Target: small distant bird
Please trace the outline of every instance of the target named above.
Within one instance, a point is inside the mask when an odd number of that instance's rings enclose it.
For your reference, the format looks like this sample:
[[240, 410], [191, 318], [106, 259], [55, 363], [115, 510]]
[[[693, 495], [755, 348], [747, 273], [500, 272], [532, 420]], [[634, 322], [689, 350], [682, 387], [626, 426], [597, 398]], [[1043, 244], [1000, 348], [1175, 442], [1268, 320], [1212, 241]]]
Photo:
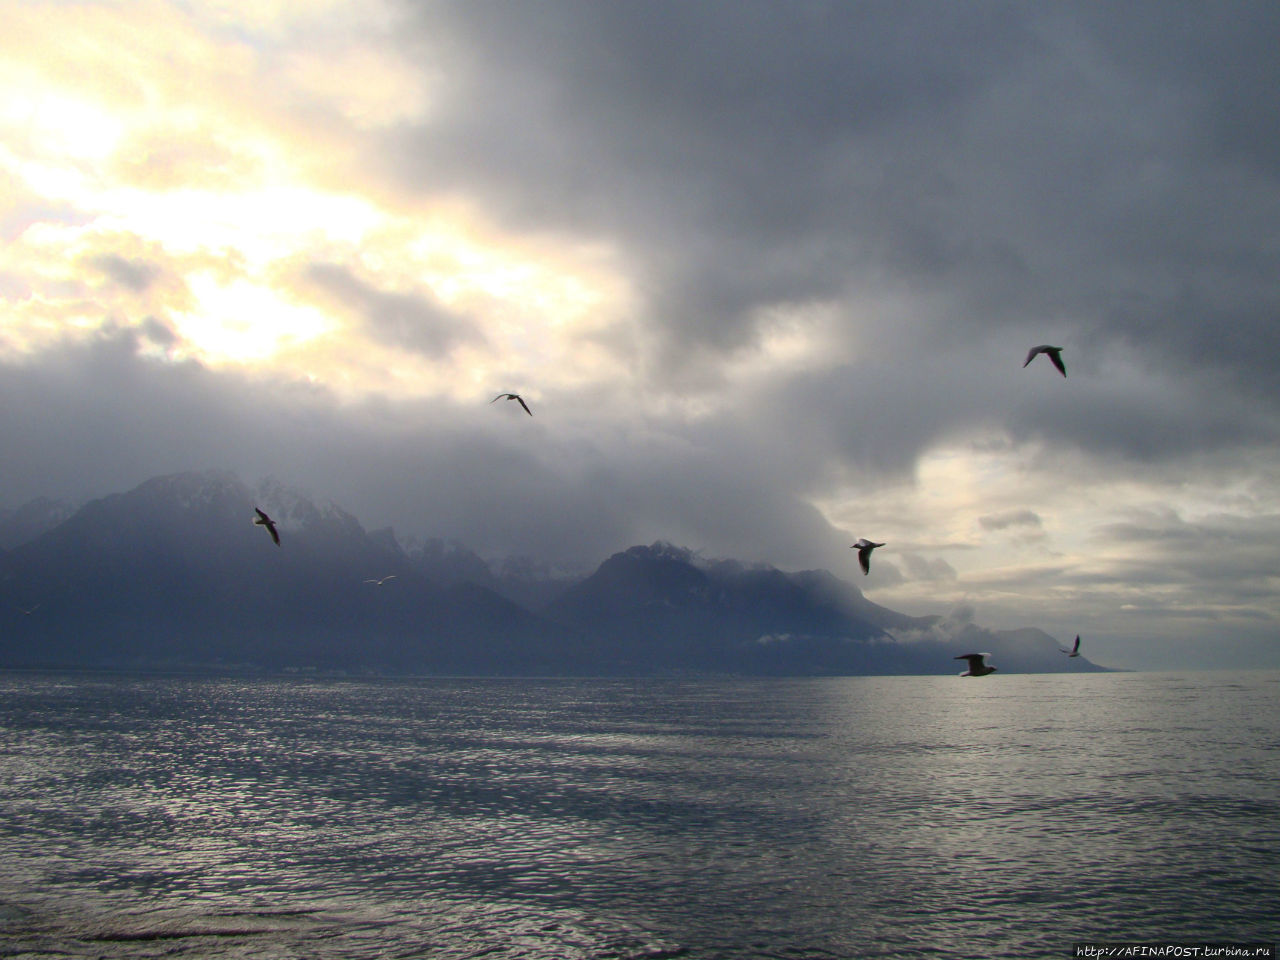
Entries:
[[532, 413], [528, 406], [520, 395], [513, 393], [504, 393], [499, 395], [489, 402], [493, 403], [500, 399], [513, 400], [518, 402], [525, 412], [532, 416]]
[[39, 602], [29, 608], [16, 605], [14, 605], [16, 609], [24, 615], [28, 616], [35, 612], [41, 605]]
[[885, 543], [878, 543], [870, 541], [864, 538], [861, 538], [850, 547], [858, 550], [858, 559], [864, 575], [869, 574], [869, 569], [871, 553], [874, 549], [885, 545]]
[[391, 579], [395, 579], [397, 575], [391, 574], [392, 575], [387, 575], [379, 579], [365, 579], [364, 582], [377, 585], [381, 585]]
[[969, 669], [959, 674], [960, 677], [981, 677], [996, 672], [998, 668], [985, 664], [984, 658], [990, 656], [990, 653], [972, 653], [955, 657], [955, 659], [968, 661]]
[[256, 525], [260, 525], [265, 527], [276, 545], [280, 546], [280, 539], [275, 522], [264, 512], [259, 508], [255, 507], [255, 511], [258, 516], [252, 521]]
[[1024, 363], [1024, 368], [1034, 359], [1036, 355], [1043, 353], [1048, 356], [1053, 364], [1064, 377], [1066, 377], [1066, 370], [1061, 355], [1061, 351], [1065, 348], [1048, 345], [1042, 345], [1034, 347], [1030, 350]]
[[1065, 648], [1060, 648], [1061, 651], [1071, 657], [1079, 657], [1080, 637], [1078, 634], [1071, 649], [1069, 650]]

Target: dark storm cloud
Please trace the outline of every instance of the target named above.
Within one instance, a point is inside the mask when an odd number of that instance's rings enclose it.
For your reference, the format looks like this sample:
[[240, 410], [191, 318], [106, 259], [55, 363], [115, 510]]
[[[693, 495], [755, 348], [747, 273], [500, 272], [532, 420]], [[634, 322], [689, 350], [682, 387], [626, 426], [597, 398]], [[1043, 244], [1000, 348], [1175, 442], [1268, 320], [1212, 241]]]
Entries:
[[349, 268], [333, 263], [317, 263], [309, 266], [303, 273], [304, 280], [362, 318], [364, 327], [373, 338], [385, 344], [401, 347], [429, 356], [443, 355], [460, 342], [483, 340], [482, 336], [474, 326], [427, 294], [382, 290], [364, 280]]
[[[887, 8], [845, 5], [568, 3], [521, 8], [481, 3], [445, 8], [444, 24], [432, 21], [423, 30], [435, 39], [443, 28], [451, 44], [427, 46], [447, 78], [445, 103], [428, 128], [405, 132], [397, 146], [402, 178], [427, 190], [460, 185], [481, 193], [510, 222], [537, 228], [597, 231], [625, 243], [655, 296], [654, 312], [678, 340], [726, 349], [750, 340], [749, 307], [838, 292], [846, 282], [844, 271], [887, 244], [926, 249], [928, 261], [940, 256], [921, 234], [926, 222], [902, 224], [901, 210], [886, 222], [891, 170], [913, 192], [945, 189], [936, 172], [911, 153], [918, 131], [936, 123], [1012, 57], [1025, 55], [1021, 25], [994, 6], [974, 15], [929, 5], [891, 16]], [[982, 57], [948, 54], [959, 38], [984, 45]]]
[[1132, 65], [1135, 70], [1161, 78], [1181, 90], [1186, 98], [1214, 107], [1206, 114], [1205, 151], [1244, 160], [1273, 177], [1280, 166], [1280, 107], [1269, 93], [1280, 85], [1280, 63], [1274, 55], [1275, 39], [1280, 29], [1280, 9], [1271, 3], [1229, 2], [1206, 6], [1186, 0], [1167, 3], [1150, 0], [1134, 9], [1083, 4], [1078, 13], [1090, 24], [1097, 39], [1117, 59]]
[[[761, 308], [836, 299], [848, 304], [847, 330], [876, 348], [859, 363], [903, 368], [925, 344], [962, 370], [985, 363], [979, 353], [1012, 335], [1011, 356], [1039, 342], [1068, 340], [1071, 377], [1103, 377], [1108, 351], [1123, 350], [1151, 375], [1151, 392], [1107, 388], [1067, 409], [1058, 428], [1042, 409], [1011, 410], [1008, 425], [1018, 437], [1056, 436], [1106, 457], [1174, 458], [1206, 441], [1224, 447], [1272, 436], [1280, 387], [1271, 358], [1280, 352], [1280, 148], [1275, 82], [1280, 8], [1264, 4], [1011, 5], [973, 4], [560, 3], [518, 7], [483, 2], [419, 8], [421, 56], [441, 79], [431, 121], [381, 144], [401, 183], [423, 191], [465, 190], [509, 224], [536, 232], [587, 232], [623, 247], [642, 296], [646, 351], [636, 358], [654, 381], [683, 392], [716, 384], [722, 360], [751, 347], [762, 333]], [[920, 422], [920, 404], [886, 408], [885, 431], [896, 439], [862, 453], [914, 456], [936, 437], [973, 424], [980, 405], [960, 399]], [[880, 315], [879, 304], [897, 297], [916, 307], [906, 318]], [[1168, 386], [1185, 391], [1169, 405]]]

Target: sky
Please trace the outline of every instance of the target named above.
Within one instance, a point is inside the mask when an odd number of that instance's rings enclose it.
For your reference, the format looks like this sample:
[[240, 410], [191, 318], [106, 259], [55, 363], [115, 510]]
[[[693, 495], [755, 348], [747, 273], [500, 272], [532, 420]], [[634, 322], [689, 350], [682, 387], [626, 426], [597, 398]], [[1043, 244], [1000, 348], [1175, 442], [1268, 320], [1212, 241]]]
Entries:
[[[406, 537], [457, 538], [487, 558], [524, 554], [589, 567], [621, 548], [662, 539], [717, 557], [836, 572], [891, 609], [1007, 629], [1037, 625], [1105, 665], [1143, 669], [1280, 666], [1280, 56], [1280, 6], [1270, 2], [991, 3], [548, 0], [539, 3], [304, 0], [17, 2], [0, 39], [0, 507], [47, 495], [80, 503], [173, 471], [231, 469], [250, 482], [270, 475]], [[864, 578], [849, 546], [859, 536], [883, 542]], [[1042, 356], [1022, 367], [1029, 347], [1062, 346], [1066, 379]], [[534, 413], [491, 399], [519, 392]]]

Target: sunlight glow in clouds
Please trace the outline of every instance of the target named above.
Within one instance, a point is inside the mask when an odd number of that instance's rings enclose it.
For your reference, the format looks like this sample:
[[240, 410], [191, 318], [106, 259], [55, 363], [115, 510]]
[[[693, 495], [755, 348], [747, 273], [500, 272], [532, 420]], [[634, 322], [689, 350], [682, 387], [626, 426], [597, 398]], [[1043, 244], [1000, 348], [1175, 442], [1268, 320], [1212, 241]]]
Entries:
[[[342, 390], [473, 395], [489, 391], [494, 377], [512, 377], [580, 384], [621, 373], [595, 338], [626, 305], [626, 285], [615, 276], [607, 254], [500, 235], [449, 197], [435, 204], [399, 199], [354, 169], [347, 142], [362, 132], [415, 117], [427, 108], [426, 70], [405, 63], [377, 37], [394, 26], [389, 12], [368, 4], [280, 4], [226, 4], [189, 10], [155, 4], [145, 24], [132, 7], [24, 8], [0, 52], [0, 174], [18, 189], [4, 220], [16, 238], [7, 259], [22, 264], [31, 289], [7, 300], [6, 348], [26, 352], [105, 322], [138, 322], [140, 306], [174, 329], [183, 340], [179, 353], [210, 365], [270, 363], [276, 375], [327, 379]], [[477, 329], [480, 338], [444, 357], [416, 355], [368, 340], [369, 326], [322, 303], [298, 280], [308, 263], [348, 264], [387, 297], [429, 294]], [[147, 250], [146, 273], [167, 280], [152, 291], [85, 290], [73, 264], [115, 255], [121, 242]], [[299, 109], [324, 121], [304, 128], [294, 117]], [[231, 77], [233, 63], [261, 86]], [[109, 46], [129, 38], [127, 59]], [[61, 223], [42, 222], [56, 206]], [[72, 38], [59, 48], [50, 37]]]
[[269, 289], [239, 279], [226, 286], [206, 274], [198, 274], [187, 279], [197, 307], [193, 314], [174, 313], [177, 331], [185, 340], [196, 345], [204, 356], [241, 362], [270, 360], [285, 342], [304, 343], [327, 332], [332, 325], [318, 310], [286, 302]]
[[[20, 152], [6, 146], [6, 165], [17, 165], [41, 189], [58, 189], [60, 183], [69, 185], [76, 164], [102, 163], [111, 157], [124, 134], [125, 125], [95, 103], [50, 89], [41, 89], [37, 78], [24, 71], [0, 70], [0, 130], [4, 131], [6, 144], [18, 144]], [[24, 162], [23, 154], [36, 158], [33, 162]]]
[[[1091, 464], [1066, 452], [1053, 454], [1062, 475], [1088, 477], [1089, 487], [1055, 484], [1040, 468], [1049, 451], [1030, 445], [1016, 449], [992, 442], [938, 447], [921, 458], [910, 481], [865, 496], [852, 489], [818, 504], [834, 525], [872, 537], [888, 529], [900, 535], [878, 554], [868, 584], [879, 603], [921, 615], [959, 605], [976, 605], [985, 620], [1011, 626], [1030, 618], [1042, 626], [1078, 624], [1076, 631], [1126, 630], [1156, 640], [1167, 629], [1165, 617], [1199, 618], [1227, 631], [1232, 623], [1280, 620], [1280, 576], [1271, 569], [1264, 544], [1280, 524], [1270, 506], [1277, 491], [1236, 485], [1224, 488], [1210, 476], [1182, 476], [1173, 481], [1128, 475], [1088, 476]], [[911, 555], [945, 558], [957, 576], [936, 580], [900, 575]], [[1034, 617], [1027, 616], [1029, 589], [1035, 592]], [[1209, 573], [1216, 572], [1189, 582], [1189, 572]]]

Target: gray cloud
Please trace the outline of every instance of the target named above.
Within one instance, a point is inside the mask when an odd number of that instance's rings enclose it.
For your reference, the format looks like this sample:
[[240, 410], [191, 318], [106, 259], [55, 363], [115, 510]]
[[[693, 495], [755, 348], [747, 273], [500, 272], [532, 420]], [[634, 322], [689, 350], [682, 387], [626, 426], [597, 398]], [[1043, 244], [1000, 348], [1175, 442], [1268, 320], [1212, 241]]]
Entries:
[[[425, 191], [462, 187], [476, 192], [514, 225], [601, 233], [623, 244], [654, 298], [653, 315], [677, 345], [729, 349], [751, 342], [753, 305], [830, 295], [844, 289], [851, 269], [873, 263], [886, 245], [910, 251], [939, 246], [920, 237], [930, 220], [890, 201], [893, 193], [938, 195], [948, 184], [915, 155], [915, 141], [1014, 58], [1027, 55], [1022, 25], [995, 8], [974, 17], [929, 6], [895, 17], [882, 8], [826, 4], [647, 5], [571, 3], [522, 10], [482, 3], [458, 8], [429, 8], [423, 30], [424, 55], [446, 65], [450, 95], [427, 127], [403, 131], [383, 153], [396, 159], [400, 180]], [[920, 50], [951, 51], [958, 35], [983, 44], [983, 55], [918, 56]]]
[[[1045, 338], [1068, 341], [1072, 377], [1107, 379], [1108, 352], [1124, 349], [1153, 389], [1090, 383], [1090, 395], [1008, 407], [1007, 425], [1018, 437], [1060, 439], [1107, 457], [1166, 458], [1210, 442], [1225, 447], [1275, 435], [1278, 384], [1270, 359], [1280, 348], [1280, 280], [1272, 226], [1280, 217], [1280, 184], [1268, 84], [1276, 69], [1260, 51], [1280, 35], [1276, 14], [1259, 4], [1241, 4], [1237, 16], [1193, 5], [1135, 4], [1114, 10], [982, 3], [940, 9], [936, 4], [553, 4], [521, 10], [481, 3], [417, 10], [423, 26], [414, 41], [448, 79], [430, 122], [378, 144], [403, 185], [425, 192], [461, 188], [517, 228], [597, 234], [621, 245], [645, 295], [641, 362], [651, 383], [680, 392], [714, 387], [724, 360], [751, 347], [762, 333], [759, 308], [840, 299], [849, 304], [847, 331], [876, 345], [849, 373], [890, 378], [926, 345], [975, 378], [988, 366], [979, 353], [1013, 335], [1010, 356]], [[992, 414], [964, 389], [959, 401], [926, 411], [916, 402], [885, 423], [898, 442], [862, 448], [861, 457], [915, 455], [938, 436]], [[882, 302], [903, 298], [917, 303], [909, 317], [875, 318]], [[825, 409], [811, 396], [806, 415]]]
[[1177, 602], [1198, 605], [1232, 607], [1273, 598], [1275, 545], [1280, 534], [1280, 516], [1273, 512], [1258, 514], [1219, 513], [1194, 521], [1185, 520], [1176, 510], [1136, 512], [1131, 520], [1104, 525], [1095, 532], [1096, 542], [1123, 548], [1123, 559], [1114, 561], [1098, 573], [1119, 583], [1178, 587]]
[[955, 580], [958, 575], [954, 567], [942, 558], [934, 558], [930, 559], [914, 553], [903, 553], [902, 559], [905, 566], [907, 575], [910, 579], [924, 581]]
[[139, 335], [151, 343], [164, 349], [175, 347], [180, 342], [180, 338], [172, 328], [154, 316], [147, 316], [138, 326]]
[[482, 401], [472, 407], [437, 401], [389, 405], [379, 400], [341, 403], [322, 386], [212, 370], [197, 363], [150, 360], [138, 352], [150, 335], [137, 329], [105, 326], [96, 338], [20, 363], [0, 364], [0, 447], [8, 451], [0, 476], [0, 505], [12, 506], [43, 494], [77, 501], [128, 488], [156, 474], [214, 467], [232, 469], [250, 481], [269, 474], [335, 500], [354, 512], [370, 528], [394, 524], [401, 533], [459, 539], [488, 556], [527, 554], [555, 560], [594, 562], [616, 550], [658, 538], [695, 545], [720, 555], [809, 567], [816, 550], [846, 561], [844, 540], [815, 510], [765, 471], [742, 469], [754, 451], [706, 448], [645, 427], [609, 434], [591, 420], [514, 419]]
[[999, 531], [1014, 527], [1030, 527], [1038, 529], [1043, 525], [1040, 516], [1030, 509], [1020, 509], [1000, 513], [983, 515], [978, 518], [978, 525], [985, 530]]
[[104, 273], [111, 279], [135, 293], [145, 292], [160, 276], [162, 271], [158, 265], [139, 258], [128, 258], [115, 254], [101, 254], [90, 258], [90, 264]]
[[307, 267], [303, 273], [304, 281], [360, 316], [370, 336], [383, 343], [406, 348], [430, 356], [444, 355], [459, 342], [484, 340], [479, 331], [463, 317], [445, 307], [428, 294], [381, 290], [361, 278], [351, 268], [331, 263], [316, 263]]

